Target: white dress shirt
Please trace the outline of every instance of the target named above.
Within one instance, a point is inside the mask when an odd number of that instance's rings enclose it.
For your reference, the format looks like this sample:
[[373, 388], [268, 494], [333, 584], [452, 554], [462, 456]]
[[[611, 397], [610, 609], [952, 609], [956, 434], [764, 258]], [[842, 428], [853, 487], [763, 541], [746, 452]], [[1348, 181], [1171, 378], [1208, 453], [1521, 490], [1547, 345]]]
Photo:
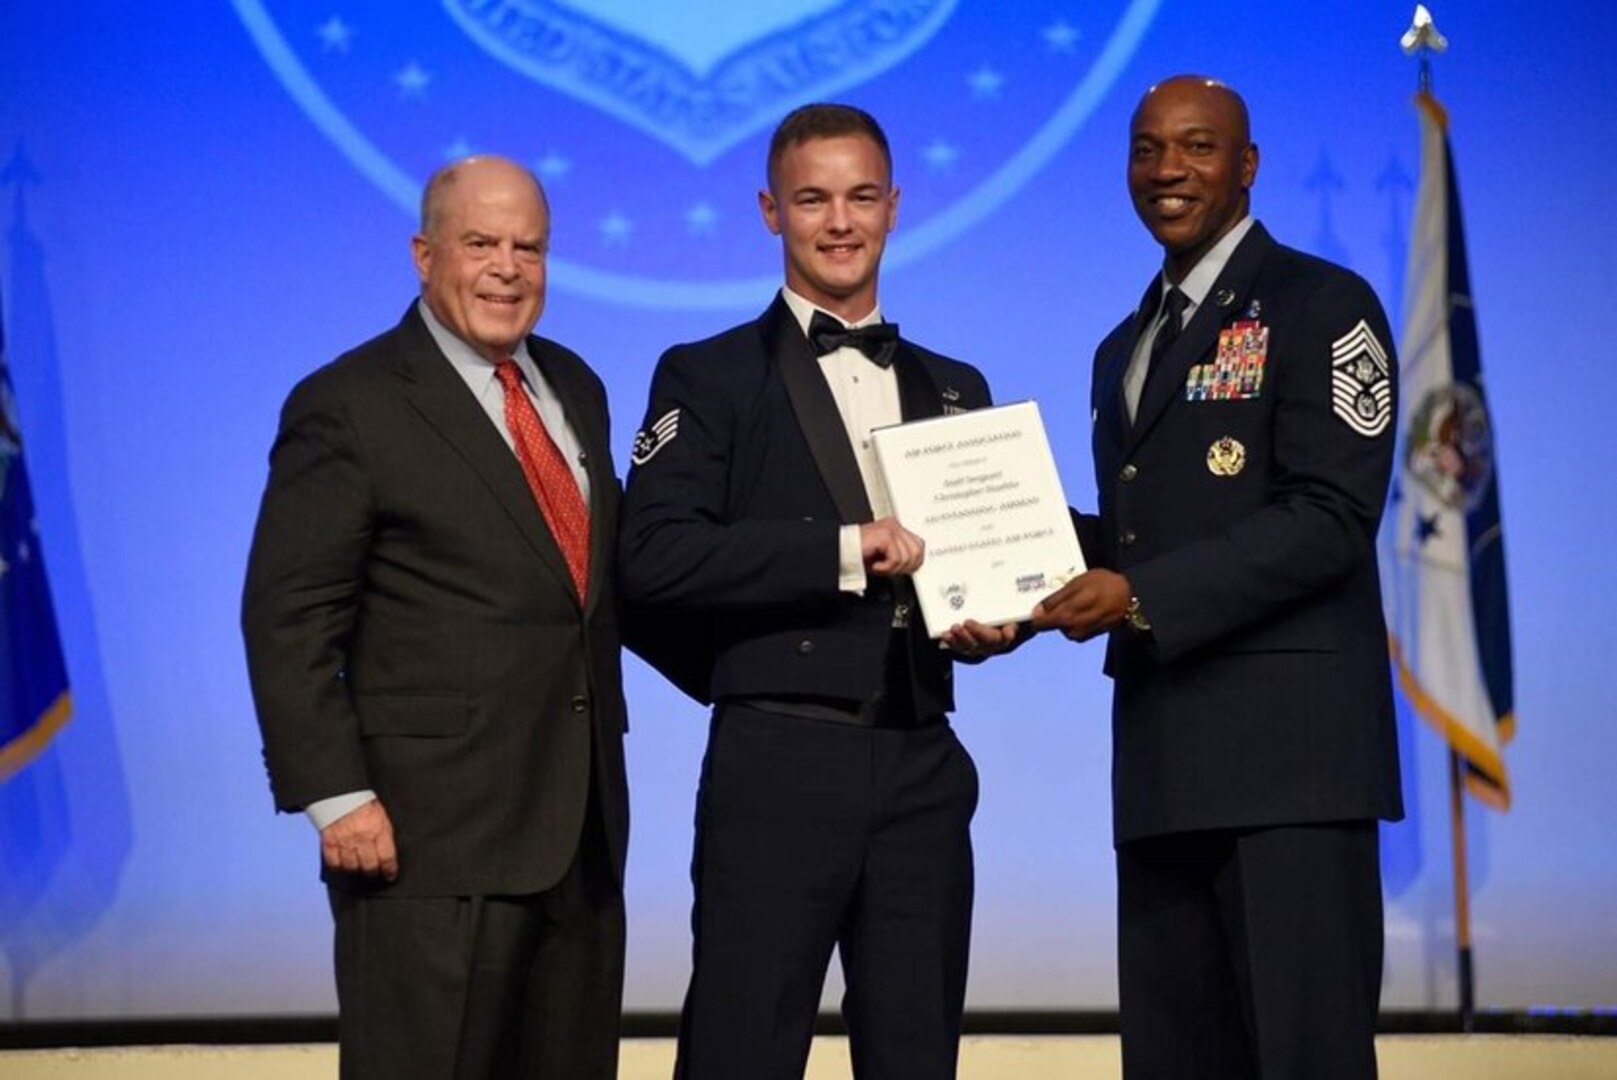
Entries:
[[[873, 428], [901, 423], [902, 413], [896, 372], [892, 366], [881, 368], [856, 348], [845, 346], [819, 357], [819, 364], [830, 389], [847, 433], [875, 520], [892, 515], [890, 500], [878, 468], [870, 434]], [[844, 525], [839, 533], [839, 588], [845, 592], [862, 593], [867, 584], [858, 524]], [[817, 305], [783, 286], [782, 296], [806, 336]], [[858, 328], [883, 322], [879, 305], [859, 319], [848, 323], [829, 312], [824, 313], [848, 328]]]

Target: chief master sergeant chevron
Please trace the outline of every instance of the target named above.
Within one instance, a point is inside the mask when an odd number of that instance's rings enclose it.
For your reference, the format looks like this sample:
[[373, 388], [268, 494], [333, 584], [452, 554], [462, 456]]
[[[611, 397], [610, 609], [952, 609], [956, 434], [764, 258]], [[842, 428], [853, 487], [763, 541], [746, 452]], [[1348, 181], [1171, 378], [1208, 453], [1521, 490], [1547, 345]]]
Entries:
[[[839, 947], [848, 990], [843, 1002], [856, 1074], [864, 1080], [944, 1080], [955, 1075], [973, 894], [969, 825], [978, 798], [975, 768], [949, 725], [951, 657], [927, 637], [907, 577], [924, 559], [923, 543], [893, 518], [869, 446], [873, 426], [989, 404], [988, 387], [977, 370], [902, 339], [877, 305], [878, 263], [898, 205], [886, 136], [870, 115], [846, 106], [812, 105], [788, 115], [771, 139], [762, 217], [783, 242], [786, 286], [762, 316], [703, 342], [670, 348], [657, 367], [625, 497], [620, 550], [626, 641], [694, 696], [715, 703], [698, 801], [693, 877], [694, 968], [681, 1024], [678, 1075], [686, 1080], [791, 1080], [803, 1074], [830, 952]], [[955, 654], [976, 658], [1008, 646], [1015, 633], [967, 623], [942, 635]]]
[[1106, 667], [1113, 680], [1113, 796], [1119, 896], [1119, 982], [1124, 1071], [1127, 1080], [1209, 1078], [1372, 1078], [1383, 942], [1377, 820], [1402, 817], [1388, 657], [1373, 544], [1388, 488], [1394, 440], [1394, 364], [1385, 314], [1367, 284], [1348, 271], [1278, 244], [1247, 213], [1259, 159], [1242, 98], [1216, 81], [1181, 75], [1147, 92], [1132, 117], [1127, 181], [1137, 213], [1165, 255], [1139, 306], [1096, 350], [1091, 390], [1099, 515], [1089, 571], [1040, 604], [1033, 621], [1078, 640], [1109, 631]]

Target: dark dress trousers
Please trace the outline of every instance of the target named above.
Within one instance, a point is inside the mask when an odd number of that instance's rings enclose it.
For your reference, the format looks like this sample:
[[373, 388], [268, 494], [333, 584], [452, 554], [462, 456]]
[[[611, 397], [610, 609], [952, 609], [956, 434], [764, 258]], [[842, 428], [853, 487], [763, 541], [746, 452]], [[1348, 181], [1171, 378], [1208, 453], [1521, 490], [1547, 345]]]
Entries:
[[[626, 493], [619, 558], [628, 643], [688, 693], [715, 706], [697, 803], [693, 879], [693, 973], [682, 1020], [678, 1074], [690, 1080], [783, 1080], [802, 1076], [830, 952], [839, 947], [848, 989], [843, 1003], [857, 1072], [864, 1079], [953, 1077], [963, 1003], [972, 893], [969, 824], [978, 796], [975, 769], [944, 716], [952, 706], [950, 660], [927, 636], [906, 581], [871, 577], [862, 597], [838, 589], [838, 532], [843, 525], [871, 521], [872, 513], [844, 423], [805, 335], [781, 298], [759, 318], [706, 341], [669, 350], [658, 363]], [[901, 340], [893, 361], [905, 420], [989, 404], [987, 384], [976, 370]], [[894, 628], [898, 609], [910, 612], [908, 628]]]
[[[552, 341], [530, 337], [529, 353], [558, 396], [582, 445], [591, 486], [592, 551], [588, 599], [583, 607], [517, 460], [412, 306], [399, 325], [302, 380], [284, 406], [248, 568], [243, 617], [252, 686], [275, 804], [285, 812], [345, 791], [375, 790], [395, 829], [401, 871], [396, 882], [326, 871], [336, 923], [344, 1076], [615, 1076], [623, 943], [621, 881], [629, 821], [621, 738], [626, 728], [612, 566], [619, 489], [610, 458], [603, 385], [578, 356]], [[526, 1026], [520, 1047], [510, 1031]]]
[[[1374, 544], [1391, 470], [1397, 376], [1386, 318], [1368, 285], [1349, 271], [1282, 246], [1255, 223], [1144, 388], [1134, 423], [1127, 416], [1121, 383], [1137, 341], [1153, 322], [1162, 288], [1154, 279], [1138, 312], [1114, 329], [1096, 352], [1092, 388], [1099, 522], [1087, 547], [1091, 562], [1125, 573], [1152, 629], [1113, 631], [1105, 662], [1114, 683], [1114, 826], [1119, 855], [1121, 997], [1127, 1076], [1360, 1077], [1374, 1075], [1372, 1033], [1379, 992], [1382, 929], [1375, 821], [1403, 816], [1388, 659]], [[1209, 392], [1221, 331], [1239, 331], [1238, 322], [1266, 327], [1269, 337], [1258, 383]]]

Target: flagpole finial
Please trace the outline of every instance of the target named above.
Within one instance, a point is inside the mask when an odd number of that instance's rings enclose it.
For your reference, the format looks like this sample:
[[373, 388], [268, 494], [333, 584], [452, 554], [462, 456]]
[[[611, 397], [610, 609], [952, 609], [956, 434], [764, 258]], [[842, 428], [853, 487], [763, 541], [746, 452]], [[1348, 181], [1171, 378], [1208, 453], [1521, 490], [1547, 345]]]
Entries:
[[1431, 75], [1430, 58], [1432, 54], [1446, 52], [1448, 41], [1437, 29], [1430, 13], [1424, 4], [1416, 3], [1412, 24], [1399, 41], [1405, 55], [1419, 56], [1419, 83], [1421, 92], [1430, 91]]

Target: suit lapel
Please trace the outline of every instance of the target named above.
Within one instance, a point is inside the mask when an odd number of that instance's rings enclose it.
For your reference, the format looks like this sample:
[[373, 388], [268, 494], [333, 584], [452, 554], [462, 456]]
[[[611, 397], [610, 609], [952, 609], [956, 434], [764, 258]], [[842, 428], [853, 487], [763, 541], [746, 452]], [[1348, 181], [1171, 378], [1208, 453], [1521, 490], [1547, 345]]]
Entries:
[[1140, 337], [1147, 330], [1160, 302], [1160, 273], [1147, 287], [1133, 316], [1112, 333], [1103, 344], [1095, 386], [1096, 423], [1103, 429], [1112, 444], [1124, 444], [1132, 424], [1128, 414], [1124, 383], [1127, 370]]
[[805, 335], [783, 299], [779, 295], [760, 320], [760, 332], [773, 361], [779, 371], [793, 409], [818, 470], [829, 491], [843, 524], [867, 523], [874, 518], [848, 435], [834, 398]]
[[902, 417], [905, 422], [943, 415], [941, 394], [925, 362], [901, 339], [895, 352], [893, 364], [897, 379]]
[[1095, 395], [1096, 423], [1110, 443], [1120, 445], [1125, 439], [1130, 427], [1123, 387], [1123, 377], [1132, 354], [1132, 334], [1126, 342], [1122, 333], [1116, 335], [1100, 360], [1100, 371], [1097, 378]]
[[455, 449], [487, 487], [508, 518], [576, 600], [569, 571], [510, 447], [505, 443], [463, 381], [438, 348], [413, 306], [401, 326], [405, 345], [397, 370], [408, 385], [406, 396], [414, 410]]
[[1223, 270], [1179, 337], [1162, 357], [1166, 370], [1150, 380], [1140, 402], [1128, 441], [1130, 446], [1139, 442], [1161, 417], [1171, 402], [1183, 393], [1190, 367], [1208, 355], [1216, 344], [1221, 327], [1245, 306], [1259, 267], [1274, 243], [1260, 224], [1255, 223], [1230, 256]]

